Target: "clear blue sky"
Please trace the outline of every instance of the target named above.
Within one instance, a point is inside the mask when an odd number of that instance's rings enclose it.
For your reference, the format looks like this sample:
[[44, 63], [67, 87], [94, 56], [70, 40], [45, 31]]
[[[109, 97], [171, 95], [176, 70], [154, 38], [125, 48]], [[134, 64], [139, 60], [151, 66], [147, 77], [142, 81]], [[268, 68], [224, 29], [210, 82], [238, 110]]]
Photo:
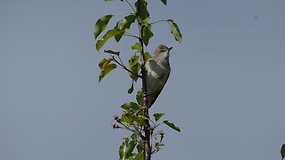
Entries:
[[[154, 160], [171, 160], [175, 159], [188, 160], [280, 160], [280, 148], [285, 140], [285, 0], [189, 0], [179, 1], [169, 0], [167, 8], [158, 0], [153, 0], [149, 5], [152, 16], [151, 21], [169, 18], [174, 19], [180, 27], [183, 34], [183, 41], [181, 45], [177, 44], [171, 35], [167, 24], [161, 23], [152, 27], [155, 35], [146, 51], [152, 52], [159, 43], [174, 47], [171, 57], [172, 73], [165, 88], [151, 112], [166, 112], [166, 118], [178, 125], [183, 131], [179, 133], [165, 127], [166, 136], [165, 140], [166, 146], [162, 151], [154, 156]], [[131, 11], [127, 4], [119, 2], [105, 3], [100, 0], [77, 1], [73, 0], [0, 0], [0, 148], [0, 160], [109, 160], [118, 159], [118, 148], [126, 132], [112, 130], [113, 115], [122, 113], [119, 106], [124, 102], [133, 100], [135, 95], [129, 96], [126, 91], [130, 84], [127, 73], [119, 69], [111, 74], [99, 84], [98, 79], [99, 72], [98, 63], [105, 55], [96, 51], [93, 30], [96, 20], [107, 13], [119, 14], [123, 15]], [[121, 47], [110, 41], [105, 47], [119, 49], [127, 56], [131, 55], [129, 48], [133, 42], [131, 38], [123, 38]]]

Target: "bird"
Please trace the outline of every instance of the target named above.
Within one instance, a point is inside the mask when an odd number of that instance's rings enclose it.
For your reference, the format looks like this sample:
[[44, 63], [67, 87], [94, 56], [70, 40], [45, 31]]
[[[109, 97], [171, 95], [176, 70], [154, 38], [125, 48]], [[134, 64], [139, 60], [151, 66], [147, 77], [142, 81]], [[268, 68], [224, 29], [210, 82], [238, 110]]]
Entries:
[[158, 97], [165, 85], [169, 77], [171, 70], [169, 59], [170, 52], [173, 47], [168, 47], [162, 44], [160, 44], [156, 49], [154, 53], [153, 57], [149, 58], [145, 63], [146, 77], [147, 95], [148, 103], [147, 107], [150, 108], [154, 103]]

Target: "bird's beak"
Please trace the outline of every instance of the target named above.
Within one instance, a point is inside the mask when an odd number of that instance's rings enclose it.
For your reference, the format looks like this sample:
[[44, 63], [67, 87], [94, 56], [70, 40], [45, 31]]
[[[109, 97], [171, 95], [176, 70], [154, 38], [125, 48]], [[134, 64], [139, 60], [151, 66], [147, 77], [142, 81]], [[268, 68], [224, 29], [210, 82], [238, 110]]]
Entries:
[[169, 51], [174, 47], [169, 47], [168, 50]]

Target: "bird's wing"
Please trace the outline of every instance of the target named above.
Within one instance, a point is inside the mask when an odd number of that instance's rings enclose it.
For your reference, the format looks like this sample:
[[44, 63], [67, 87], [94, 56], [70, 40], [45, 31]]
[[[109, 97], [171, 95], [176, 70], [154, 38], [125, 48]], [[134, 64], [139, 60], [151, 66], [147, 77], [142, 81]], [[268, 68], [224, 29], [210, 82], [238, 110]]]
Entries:
[[160, 72], [158, 71], [162, 68], [161, 67], [157, 62], [157, 61], [151, 58], [148, 60], [147, 61], [149, 67], [147, 68], [150, 69], [154, 70], [155, 74], [156, 74], [158, 79], [162, 78], [166, 75], [165, 74], [164, 72]]
[[[160, 94], [162, 90], [164, 87], [164, 85], [157, 93], [157, 94], [152, 97], [152, 98], [148, 100], [149, 105], [148, 106], [149, 109], [154, 103]], [[171, 72], [167, 73], [166, 78], [166, 83], [169, 77], [170, 73]], [[166, 75], [164, 74], [162, 75], [160, 75], [159, 79], [163, 77], [164, 76]]]

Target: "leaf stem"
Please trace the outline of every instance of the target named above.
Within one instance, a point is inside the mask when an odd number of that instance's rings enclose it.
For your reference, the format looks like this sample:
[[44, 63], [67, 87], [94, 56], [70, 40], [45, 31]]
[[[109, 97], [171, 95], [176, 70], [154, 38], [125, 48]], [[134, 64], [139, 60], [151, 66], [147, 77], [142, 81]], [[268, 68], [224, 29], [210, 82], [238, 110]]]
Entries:
[[126, 0], [126, 1], [131, 8], [132, 8], [133, 12], [137, 12], [135, 10], [128, 0]]
[[157, 20], [159, 21], [155, 21], [149, 24], [152, 24], [150, 25], [162, 22], [167, 22], [167, 20]]
[[142, 78], [142, 76], [137, 74], [136, 74], [126, 67], [123, 63], [120, 57], [121, 56], [118, 56], [119, 60], [119, 61], [114, 57], [116, 56], [111, 56], [112, 60], [122, 67], [123, 69], [136, 76], [140, 78]]
[[135, 130], [132, 129], [123, 123], [119, 121], [117, 121], [118, 123], [122, 125], [125, 129], [130, 131], [134, 133], [135, 133]]
[[124, 33], [123, 35], [128, 37], [132, 37], [138, 39], [140, 38], [132, 34], [128, 33]]

